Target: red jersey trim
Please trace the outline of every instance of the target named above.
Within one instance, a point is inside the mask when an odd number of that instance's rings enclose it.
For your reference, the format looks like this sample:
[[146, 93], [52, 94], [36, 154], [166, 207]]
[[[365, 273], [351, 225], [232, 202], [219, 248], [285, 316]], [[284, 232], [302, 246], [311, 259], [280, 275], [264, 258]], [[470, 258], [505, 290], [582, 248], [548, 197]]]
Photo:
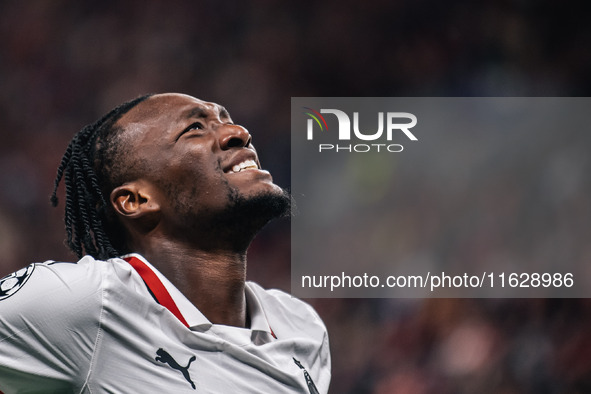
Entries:
[[187, 327], [189, 326], [177, 306], [170, 294], [157, 276], [148, 266], [139, 259], [133, 256], [129, 256], [124, 258], [138, 273], [146, 284], [155, 297], [158, 302], [159, 303], [170, 311], [182, 323]]

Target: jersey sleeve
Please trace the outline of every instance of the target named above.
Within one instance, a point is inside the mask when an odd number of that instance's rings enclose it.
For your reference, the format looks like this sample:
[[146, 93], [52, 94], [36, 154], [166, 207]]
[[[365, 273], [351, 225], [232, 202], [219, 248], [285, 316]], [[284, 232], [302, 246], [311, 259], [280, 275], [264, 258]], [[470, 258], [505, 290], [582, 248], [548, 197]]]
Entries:
[[5, 277], [0, 280], [0, 392], [8, 393], [29, 392], [67, 392], [78, 391], [82, 388], [89, 371], [91, 361], [100, 326], [100, 315], [102, 310], [101, 263], [88, 258], [76, 263], [65, 263], [49, 262], [33, 264]]

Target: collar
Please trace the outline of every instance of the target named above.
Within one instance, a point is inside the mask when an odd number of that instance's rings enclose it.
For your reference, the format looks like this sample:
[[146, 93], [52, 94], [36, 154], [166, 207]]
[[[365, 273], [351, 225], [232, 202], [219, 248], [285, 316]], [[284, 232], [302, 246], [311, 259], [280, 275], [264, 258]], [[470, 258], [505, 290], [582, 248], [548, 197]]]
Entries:
[[[206, 331], [214, 326], [180, 291], [161, 273], [142, 256], [136, 253], [120, 256], [125, 261], [131, 265], [140, 276], [151, 294], [157, 302], [169, 310], [180, 322], [193, 331]], [[275, 335], [269, 324], [260, 301], [252, 287], [248, 281], [245, 286], [245, 295], [247, 306], [247, 312], [250, 318], [250, 330], [265, 332], [275, 339]]]

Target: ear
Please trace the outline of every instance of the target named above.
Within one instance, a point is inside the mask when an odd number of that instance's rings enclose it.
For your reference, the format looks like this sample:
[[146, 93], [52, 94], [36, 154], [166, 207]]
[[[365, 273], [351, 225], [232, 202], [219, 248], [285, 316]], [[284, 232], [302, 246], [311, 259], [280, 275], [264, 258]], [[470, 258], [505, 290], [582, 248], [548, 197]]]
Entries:
[[123, 217], [131, 219], [138, 219], [147, 215], [151, 215], [160, 211], [160, 206], [156, 198], [156, 194], [149, 184], [139, 181], [127, 183], [114, 189], [111, 193], [110, 198], [111, 203], [117, 213]]

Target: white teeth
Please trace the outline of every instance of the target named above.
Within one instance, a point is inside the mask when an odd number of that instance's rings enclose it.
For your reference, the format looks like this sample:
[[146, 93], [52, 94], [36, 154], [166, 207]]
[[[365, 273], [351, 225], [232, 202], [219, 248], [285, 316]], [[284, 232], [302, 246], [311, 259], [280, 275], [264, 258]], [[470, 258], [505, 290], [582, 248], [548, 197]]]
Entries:
[[239, 172], [245, 169], [258, 169], [258, 167], [257, 163], [253, 160], [244, 160], [246, 161], [240, 163], [233, 166], [231, 171], [228, 172], [233, 173]]
[[259, 168], [254, 160], [247, 160], [244, 162], [240, 163], [240, 167], [241, 169], [250, 168]]

